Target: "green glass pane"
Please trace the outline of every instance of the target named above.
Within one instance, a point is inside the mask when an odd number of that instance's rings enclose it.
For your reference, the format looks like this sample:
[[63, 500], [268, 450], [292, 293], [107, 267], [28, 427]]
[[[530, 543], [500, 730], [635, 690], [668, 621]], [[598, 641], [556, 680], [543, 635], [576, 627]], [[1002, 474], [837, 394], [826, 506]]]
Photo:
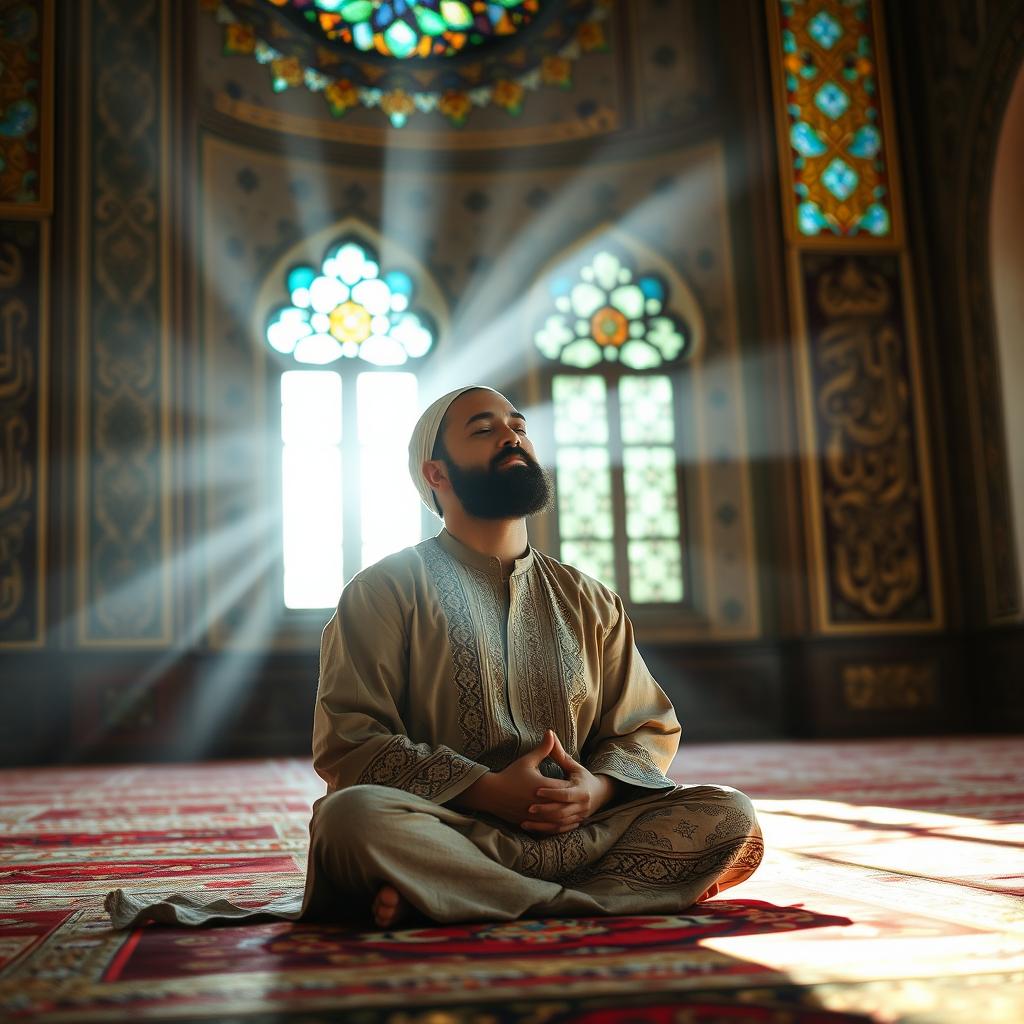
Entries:
[[566, 346], [561, 353], [561, 361], [569, 365], [576, 366], [583, 369], [588, 369], [601, 361], [601, 348], [593, 341], [589, 339], [579, 339]]
[[633, 604], [677, 602], [683, 600], [684, 592], [680, 543], [675, 540], [635, 540], [628, 543], [628, 555], [630, 582], [630, 597]]
[[653, 537], [678, 537], [679, 524], [675, 454], [671, 447], [626, 447], [623, 452], [624, 484], [626, 499], [626, 523], [628, 536], [633, 539]]
[[473, 16], [468, 6], [459, 0], [442, 0], [441, 7], [441, 14], [453, 29], [467, 29], [473, 27]]
[[659, 352], [650, 345], [638, 340], [626, 342], [619, 351], [621, 362], [632, 369], [639, 370], [655, 368], [661, 365], [664, 360]]
[[356, 23], [364, 21], [372, 15], [373, 11], [373, 3], [369, 0], [354, 0], [342, 7], [340, 11], [341, 17], [351, 23]]
[[613, 589], [616, 587], [614, 564], [614, 550], [611, 541], [567, 540], [561, 543], [561, 560], [577, 568]]
[[609, 457], [607, 449], [595, 447], [571, 447], [559, 449], [556, 463], [557, 475], [559, 527], [562, 538], [583, 538], [612, 539], [614, 530], [613, 522]]
[[606, 387], [605, 380], [601, 376], [582, 375], [578, 376], [556, 375], [552, 382], [555, 439], [557, 445], [607, 444], [608, 434]]
[[673, 399], [673, 386], [670, 377], [660, 375], [640, 377], [626, 376], [619, 382], [621, 417], [621, 433], [624, 444], [672, 444], [674, 440]]
[[414, 10], [415, 15], [418, 25], [423, 33], [433, 36], [441, 35], [447, 28], [446, 21], [438, 14], [422, 5], [417, 5]]
[[392, 55], [399, 58], [405, 58], [415, 51], [419, 38], [418, 34], [408, 25], [402, 21], [396, 21], [384, 32], [384, 39]]

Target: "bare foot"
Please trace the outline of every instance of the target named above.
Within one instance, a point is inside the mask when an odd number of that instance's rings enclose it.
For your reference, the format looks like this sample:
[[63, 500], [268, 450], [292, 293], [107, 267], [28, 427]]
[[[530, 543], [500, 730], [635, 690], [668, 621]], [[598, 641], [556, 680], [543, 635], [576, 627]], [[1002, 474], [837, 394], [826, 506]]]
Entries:
[[720, 885], [716, 882], [698, 898], [697, 902], [701, 902], [717, 895], [720, 891]]
[[374, 921], [379, 927], [386, 928], [395, 926], [401, 923], [409, 913], [410, 909], [409, 905], [392, 885], [383, 885], [378, 891], [372, 909]]

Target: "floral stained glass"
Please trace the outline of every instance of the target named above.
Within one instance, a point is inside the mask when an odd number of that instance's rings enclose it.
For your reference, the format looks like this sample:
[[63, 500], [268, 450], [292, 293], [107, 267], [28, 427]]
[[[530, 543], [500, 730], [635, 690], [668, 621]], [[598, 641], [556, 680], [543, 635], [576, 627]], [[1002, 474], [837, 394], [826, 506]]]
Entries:
[[648, 274], [637, 277], [634, 270], [624, 258], [610, 251], [600, 251], [573, 276], [558, 276], [550, 284], [554, 310], [535, 335], [534, 343], [545, 357], [573, 367], [589, 369], [603, 362], [617, 363], [634, 370], [652, 369], [681, 357], [687, 346], [686, 332], [681, 322], [666, 310], [667, 288], [659, 276]]
[[[295, 266], [284, 276], [290, 304], [277, 308], [267, 320], [266, 343], [299, 366], [281, 374], [282, 474], [282, 514], [285, 606], [291, 608], [328, 608], [335, 605], [345, 580], [361, 568], [421, 539], [420, 502], [406, 471], [407, 445], [418, 409], [418, 382], [415, 373], [394, 369], [425, 356], [434, 345], [434, 325], [427, 313], [414, 309], [416, 290], [412, 277], [400, 269], [383, 269], [372, 248], [350, 237], [331, 246], [319, 268]], [[326, 364], [349, 362], [353, 372], [339, 373]], [[343, 405], [349, 409], [350, 430], [343, 434]], [[345, 511], [358, 506], [345, 531]]]
[[287, 275], [287, 288], [292, 303], [273, 312], [267, 326], [267, 340], [273, 349], [305, 364], [326, 365], [344, 358], [358, 358], [378, 366], [397, 366], [426, 355], [433, 346], [435, 331], [429, 316], [411, 308], [415, 291], [412, 278], [402, 270], [383, 272], [376, 256], [368, 247], [351, 239], [333, 247], [327, 254], [318, 270], [306, 265], [292, 268]]
[[[555, 275], [549, 287], [551, 309], [533, 338], [538, 351], [565, 370], [551, 376], [562, 558], [617, 589], [633, 603], [678, 603], [684, 596], [680, 498], [676, 458], [675, 399], [672, 377], [651, 371], [680, 359], [689, 349], [688, 329], [670, 308], [667, 283], [655, 273], [639, 273], [626, 254], [602, 248], [571, 271]], [[624, 553], [616, 569], [616, 547]], [[625, 567], [627, 578], [616, 580]], [[587, 373], [600, 366], [604, 373]]]
[[347, 43], [364, 52], [374, 52], [397, 59], [450, 57], [494, 39], [514, 35], [534, 19], [540, 8], [539, 0], [489, 0], [485, 3], [459, 0], [299, 0], [271, 0], [275, 5], [298, 12], [328, 40]]
[[781, 42], [797, 232], [804, 237], [868, 235], [887, 238], [892, 233], [889, 185], [883, 142], [882, 109], [879, 101], [871, 0], [780, 0]]

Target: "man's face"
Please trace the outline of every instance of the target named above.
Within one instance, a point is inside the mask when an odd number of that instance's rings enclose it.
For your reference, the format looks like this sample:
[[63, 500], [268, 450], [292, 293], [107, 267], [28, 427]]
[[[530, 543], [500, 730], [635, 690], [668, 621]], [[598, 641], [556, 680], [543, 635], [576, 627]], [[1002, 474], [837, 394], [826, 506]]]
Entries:
[[444, 421], [442, 460], [453, 492], [469, 515], [483, 519], [516, 519], [542, 510], [549, 502], [551, 494], [550, 482], [542, 467], [536, 461], [534, 447], [528, 435], [525, 418], [502, 396], [490, 391], [478, 390], [464, 393], [450, 406]]

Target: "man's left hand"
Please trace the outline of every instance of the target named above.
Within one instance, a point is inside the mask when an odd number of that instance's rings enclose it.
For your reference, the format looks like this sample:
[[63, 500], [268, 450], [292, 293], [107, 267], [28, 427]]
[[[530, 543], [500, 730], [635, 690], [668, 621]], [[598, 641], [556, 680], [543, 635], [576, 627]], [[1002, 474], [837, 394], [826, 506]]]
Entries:
[[529, 807], [529, 819], [522, 823], [523, 829], [544, 834], [556, 834], [570, 831], [584, 822], [612, 799], [615, 794], [614, 781], [607, 776], [593, 774], [566, 753], [556, 735], [550, 756], [568, 777], [564, 780], [551, 780], [549, 785], [536, 789], [536, 802]]

